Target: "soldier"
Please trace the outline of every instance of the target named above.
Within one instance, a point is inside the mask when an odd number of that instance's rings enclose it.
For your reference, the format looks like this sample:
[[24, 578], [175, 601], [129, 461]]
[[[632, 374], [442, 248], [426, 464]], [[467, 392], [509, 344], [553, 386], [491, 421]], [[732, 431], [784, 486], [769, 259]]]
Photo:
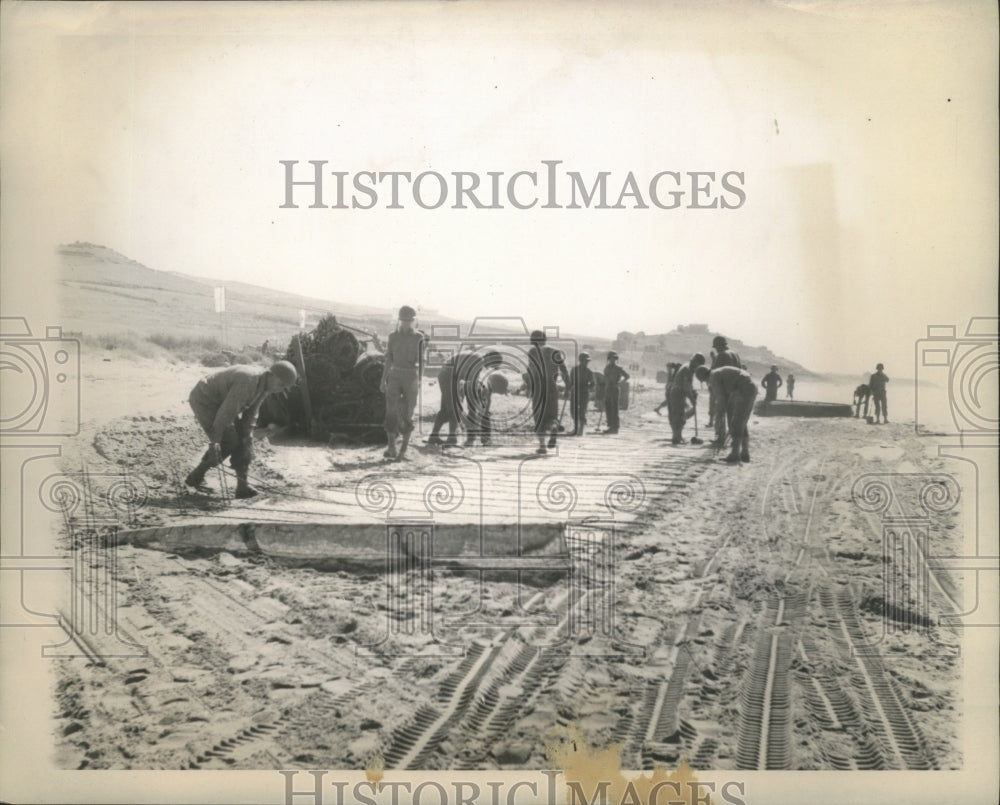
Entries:
[[535, 429], [539, 442], [537, 453], [545, 454], [548, 448], [556, 447], [556, 433], [559, 416], [559, 396], [556, 380], [559, 375], [568, 388], [570, 383], [568, 370], [565, 365], [565, 355], [561, 351], [545, 345], [547, 339], [544, 331], [536, 330], [531, 333], [530, 340], [532, 345], [529, 351], [529, 385], [535, 423]]
[[[380, 389], [386, 396], [386, 409], [385, 426], [388, 442], [384, 457], [392, 459], [404, 457], [413, 428], [413, 414], [417, 399], [421, 369], [424, 335], [415, 329], [416, 312], [411, 306], [403, 306], [399, 309], [397, 330], [389, 335]], [[401, 434], [402, 439], [397, 453], [396, 439]]]
[[[674, 374], [667, 390], [668, 417], [672, 431], [671, 444], [677, 445], [686, 443], [682, 436], [683, 429], [687, 419], [694, 413], [694, 407], [697, 403], [697, 393], [693, 387], [693, 381], [696, 369], [705, 365], [706, 360], [703, 354], [695, 353], [686, 365], [681, 366]], [[689, 401], [692, 407], [686, 408]]]
[[778, 389], [784, 384], [778, 372], [778, 366], [772, 365], [769, 373], [761, 380], [761, 385], [765, 390], [765, 402], [769, 402], [776, 401]]
[[725, 460], [729, 463], [750, 462], [748, 423], [753, 408], [753, 404], [758, 392], [756, 384], [747, 371], [733, 366], [727, 366], [708, 371], [703, 365], [695, 372], [700, 381], [708, 380], [716, 408], [715, 414], [716, 446], [720, 447], [724, 444], [727, 425], [732, 438], [732, 445], [730, 453]]
[[[427, 444], [436, 445], [446, 444], [451, 445], [457, 445], [457, 437], [456, 433], [461, 413], [461, 402], [458, 392], [458, 378], [456, 378], [455, 367], [457, 356], [453, 355], [442, 367], [437, 379], [441, 397], [439, 411], [436, 417]], [[448, 423], [448, 436], [446, 442], [442, 442], [439, 434], [444, 423]]]
[[247, 475], [253, 456], [252, 434], [261, 404], [268, 395], [285, 391], [297, 381], [297, 372], [294, 365], [286, 361], [279, 361], [266, 370], [248, 366], [234, 366], [215, 372], [197, 383], [189, 396], [189, 402], [197, 420], [210, 439], [209, 447], [199, 464], [184, 480], [187, 485], [203, 489], [205, 473], [230, 456], [230, 464], [237, 474], [237, 488], [234, 496], [242, 499], [255, 496], [258, 492], [248, 485]]
[[610, 351], [607, 356], [607, 363], [604, 371], [605, 385], [605, 409], [608, 427], [605, 434], [618, 434], [620, 425], [619, 414], [619, 405], [620, 393], [619, 384], [624, 380], [628, 380], [630, 376], [624, 369], [617, 365], [618, 355], [615, 351]]
[[741, 367], [741, 361], [738, 354], [729, 349], [727, 340], [724, 336], [718, 335], [713, 338], [713, 356], [710, 368], [713, 369], [723, 366], [728, 366]]
[[586, 421], [586, 414], [591, 393], [595, 387], [594, 372], [589, 368], [590, 356], [588, 352], [581, 352], [578, 358], [578, 365], [570, 371], [570, 403], [574, 426], [571, 436], [583, 436]]
[[795, 378], [794, 374], [789, 373], [787, 378], [786, 385], [786, 398], [790, 399], [794, 399], [793, 392], [794, 394]]
[[[710, 369], [713, 370], [722, 366], [728, 366], [741, 367], [742, 363], [739, 356], [734, 352], [729, 349], [727, 340], [723, 335], [718, 335], [713, 338], [711, 356]], [[712, 427], [714, 423], [714, 412], [716, 409], [713, 403], [712, 391], [710, 385], [709, 392], [709, 421], [708, 426]]]
[[464, 395], [467, 407], [465, 446], [472, 446], [478, 436], [483, 446], [491, 444], [492, 434], [491, 405], [493, 392], [507, 394], [507, 382], [505, 377], [499, 373], [490, 374], [491, 370], [501, 365], [502, 357], [499, 352], [492, 351], [483, 356], [469, 355], [461, 363], [460, 373], [464, 382]]
[[655, 414], [662, 416], [661, 412], [663, 407], [669, 406], [669, 391], [670, 385], [676, 373], [680, 368], [682, 364], [675, 362], [668, 362], [666, 365], [666, 372], [665, 393], [664, 400], [654, 408]]
[[867, 420], [868, 414], [871, 391], [868, 384], [861, 384], [854, 390], [853, 403], [856, 409], [855, 418], [860, 418], [860, 412], [863, 403], [864, 406], [865, 417]]
[[885, 375], [883, 363], [879, 363], [876, 368], [876, 372], [871, 375], [868, 384], [874, 404], [875, 424], [879, 424], [879, 418], [881, 414], [884, 424], [888, 424], [887, 411], [886, 386], [890, 379]]

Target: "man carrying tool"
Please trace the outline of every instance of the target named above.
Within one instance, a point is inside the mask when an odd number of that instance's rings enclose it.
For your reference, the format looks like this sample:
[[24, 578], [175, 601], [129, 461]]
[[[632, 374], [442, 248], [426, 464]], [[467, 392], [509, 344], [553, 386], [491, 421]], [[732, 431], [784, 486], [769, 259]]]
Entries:
[[[696, 368], [705, 366], [706, 360], [702, 353], [694, 353], [686, 365], [681, 366], [674, 374], [667, 390], [668, 417], [672, 431], [671, 444], [677, 445], [686, 443], [682, 436], [683, 429], [687, 419], [694, 414], [694, 407], [697, 403], [697, 393], [693, 387]], [[687, 408], [687, 402], [691, 402], [691, 409]]]
[[617, 365], [618, 353], [614, 351], [610, 351], [607, 356], [607, 363], [604, 370], [605, 409], [608, 427], [604, 434], [618, 434], [620, 425], [619, 415], [620, 383], [624, 380], [628, 380], [630, 376], [627, 371]]
[[569, 374], [565, 364], [565, 354], [559, 350], [545, 345], [547, 339], [544, 331], [536, 330], [530, 334], [531, 347], [529, 351], [529, 384], [536, 432], [539, 442], [537, 453], [544, 454], [548, 449], [556, 447], [556, 435], [559, 417], [559, 396], [556, 378], [561, 376], [565, 385], [569, 387]]
[[661, 412], [663, 408], [669, 406], [669, 389], [673, 379], [682, 364], [675, 362], [668, 362], [666, 365], [666, 372], [665, 393], [664, 400], [653, 409], [658, 416], [662, 416]]
[[772, 365], [768, 374], [762, 379], [761, 384], [765, 391], [765, 402], [771, 402], [776, 401], [778, 389], [784, 384], [781, 378], [776, 365]]
[[[388, 443], [384, 456], [389, 459], [404, 458], [414, 425], [413, 414], [416, 404], [420, 378], [424, 335], [415, 329], [416, 312], [412, 307], [404, 305], [399, 309], [397, 330], [389, 335], [380, 389], [386, 396], [385, 427]], [[397, 453], [396, 438], [401, 435], [402, 439]]]
[[886, 385], [890, 381], [884, 372], [884, 365], [880, 362], [876, 368], [876, 372], [871, 375], [868, 384], [874, 404], [874, 416], [875, 424], [879, 424], [880, 414], [884, 423], [888, 425], [887, 410]]
[[750, 462], [748, 423], [758, 391], [756, 384], [748, 372], [737, 367], [729, 366], [721, 367], [711, 371], [702, 365], [696, 372], [697, 378], [703, 382], [707, 380], [712, 391], [715, 407], [716, 447], [720, 448], [725, 442], [727, 425], [732, 439], [731, 453], [724, 459], [729, 463]]
[[586, 352], [581, 352], [578, 358], [578, 365], [570, 371], [570, 403], [574, 426], [571, 436], [583, 436], [586, 421], [586, 414], [591, 393], [595, 386], [594, 373], [589, 368], [590, 355]]
[[247, 482], [248, 470], [253, 458], [252, 432], [262, 403], [268, 395], [285, 391], [297, 382], [297, 372], [293, 364], [286, 361], [279, 361], [266, 370], [256, 367], [239, 365], [226, 368], [212, 374], [197, 383], [189, 396], [189, 402], [197, 420], [210, 439], [209, 447], [199, 464], [184, 480], [187, 485], [204, 490], [204, 477], [209, 469], [220, 464], [228, 457], [237, 477], [236, 498], [249, 498], [258, 494]]

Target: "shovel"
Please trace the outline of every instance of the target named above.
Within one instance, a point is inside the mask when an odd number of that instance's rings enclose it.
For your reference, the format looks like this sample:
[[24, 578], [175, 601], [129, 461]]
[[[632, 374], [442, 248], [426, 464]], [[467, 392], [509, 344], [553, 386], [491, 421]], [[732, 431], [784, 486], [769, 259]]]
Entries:
[[691, 439], [690, 442], [693, 445], [702, 445], [703, 441], [698, 435], [697, 403], [694, 404], [694, 410], [695, 434]]

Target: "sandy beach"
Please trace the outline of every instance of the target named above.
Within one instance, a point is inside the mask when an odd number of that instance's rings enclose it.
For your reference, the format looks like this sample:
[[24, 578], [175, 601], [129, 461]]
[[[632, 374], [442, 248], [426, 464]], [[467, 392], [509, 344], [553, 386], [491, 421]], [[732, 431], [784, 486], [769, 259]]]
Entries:
[[[378, 446], [309, 446], [273, 432], [262, 442], [254, 471], [262, 495], [250, 503], [224, 500], [220, 477], [210, 477], [212, 496], [182, 490], [178, 481], [197, 459], [204, 440], [186, 407], [186, 391], [206, 370], [198, 365], [166, 365], [97, 354], [84, 357], [83, 429], [61, 458], [67, 471], [124, 472], [143, 480], [149, 492], [119, 544], [114, 578], [119, 636], [145, 647], [147, 656], [58, 659], [56, 763], [65, 769], [360, 768], [488, 769], [549, 767], [545, 747], [560, 730], [575, 728], [594, 746], [617, 745], [622, 768], [673, 766], [685, 757], [695, 769], [952, 769], [961, 768], [962, 681], [958, 630], [938, 620], [962, 602], [961, 586], [944, 570], [930, 570], [932, 584], [906, 599], [887, 593], [887, 577], [907, 572], [915, 556], [903, 545], [887, 553], [880, 513], [861, 509], [851, 493], [866, 474], [897, 474], [896, 504], [905, 506], [913, 474], [947, 472], [933, 445], [914, 435], [912, 419], [875, 427], [860, 419], [751, 418], [751, 464], [730, 466], [709, 446], [670, 446], [667, 420], [652, 413], [663, 388], [649, 385], [634, 395], [620, 434], [566, 438], [540, 465], [516, 445], [446, 452], [420, 445], [405, 462], [385, 465]], [[260, 544], [201, 550], [164, 538], [156, 548], [133, 545], [126, 534], [140, 529], [235, 528], [242, 523], [322, 525], [332, 536], [356, 523], [348, 504], [362, 478], [385, 471], [400, 492], [471, 467], [498, 481], [479, 500], [488, 525], [508, 519], [518, 503], [508, 479], [528, 466], [552, 474], [641, 479], [641, 504], [616, 510], [610, 586], [597, 566], [580, 570], [575, 588], [560, 569], [556, 542], [538, 550], [538, 572], [486, 571], [458, 563], [387, 570], [383, 562], [352, 568], [279, 557]], [[961, 506], [934, 515], [930, 533], [936, 553], [961, 552]], [[420, 628], [418, 611], [396, 605], [406, 595], [433, 601], [433, 633]], [[588, 510], [602, 487], [580, 481], [577, 515]], [[705, 437], [706, 396], [698, 413]], [[149, 400], [136, 414], [134, 399]]]

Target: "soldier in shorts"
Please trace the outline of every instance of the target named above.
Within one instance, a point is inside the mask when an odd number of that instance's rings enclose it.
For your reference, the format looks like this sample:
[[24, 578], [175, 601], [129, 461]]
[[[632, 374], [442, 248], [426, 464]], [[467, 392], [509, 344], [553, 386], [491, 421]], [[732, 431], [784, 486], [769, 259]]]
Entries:
[[[380, 390], [386, 395], [386, 408], [385, 427], [388, 443], [384, 456], [391, 459], [402, 459], [405, 455], [414, 424], [413, 413], [416, 405], [421, 369], [424, 335], [415, 329], [416, 312], [411, 306], [404, 306], [399, 309], [397, 330], [389, 335]], [[396, 441], [398, 436], [403, 436], [397, 452]]]

